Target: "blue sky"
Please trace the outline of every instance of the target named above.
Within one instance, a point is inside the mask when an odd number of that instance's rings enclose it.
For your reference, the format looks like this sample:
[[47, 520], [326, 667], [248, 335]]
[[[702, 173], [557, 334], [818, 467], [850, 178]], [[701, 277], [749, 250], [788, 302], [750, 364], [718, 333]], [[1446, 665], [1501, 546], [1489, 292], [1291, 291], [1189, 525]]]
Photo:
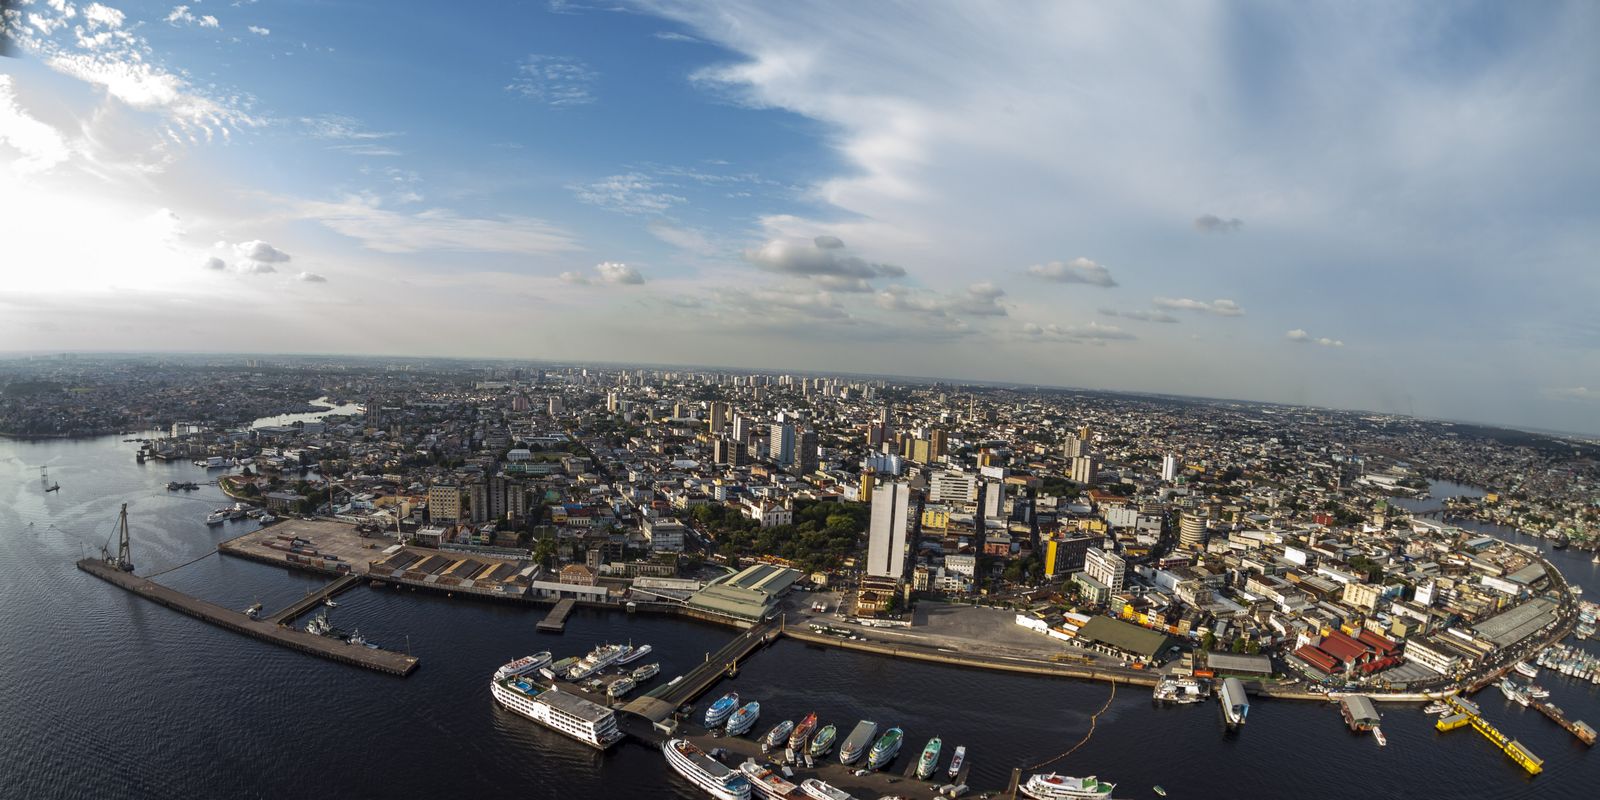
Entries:
[[10, 228], [0, 304], [0, 349], [151, 349], [344, 352], [611, 360], [925, 375], [1274, 400], [1600, 432], [1600, 253], [1598, 7], [1592, 4], [1410, 3], [520, 3], [290, 2], [88, 3], [22, 0], [11, 9], [16, 58], [0, 59], [0, 212]]

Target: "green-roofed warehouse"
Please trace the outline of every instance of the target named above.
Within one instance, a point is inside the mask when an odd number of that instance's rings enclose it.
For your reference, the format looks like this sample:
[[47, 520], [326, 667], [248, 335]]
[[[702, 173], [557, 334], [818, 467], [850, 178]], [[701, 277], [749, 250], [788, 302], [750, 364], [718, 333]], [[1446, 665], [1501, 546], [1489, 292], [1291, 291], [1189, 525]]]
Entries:
[[688, 602], [689, 607], [752, 621], [756, 621], [766, 617], [775, 609], [780, 598], [801, 576], [801, 571], [767, 564], [755, 564], [735, 573], [716, 580], [692, 596]]
[[1095, 616], [1080, 628], [1077, 635], [1080, 639], [1121, 656], [1141, 659], [1158, 663], [1166, 658], [1173, 644], [1172, 638], [1166, 634], [1105, 616]]

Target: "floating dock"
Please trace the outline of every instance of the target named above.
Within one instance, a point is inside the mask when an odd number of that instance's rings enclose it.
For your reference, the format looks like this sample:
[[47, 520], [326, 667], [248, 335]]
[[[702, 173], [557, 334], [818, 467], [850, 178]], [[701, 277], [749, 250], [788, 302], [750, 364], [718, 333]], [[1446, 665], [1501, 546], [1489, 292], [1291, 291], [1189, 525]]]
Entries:
[[707, 691], [725, 676], [736, 671], [738, 663], [759, 648], [781, 635], [774, 623], [768, 622], [748, 629], [686, 674], [628, 703], [622, 710], [626, 713], [645, 718], [652, 723], [659, 724], [669, 719], [680, 706], [691, 702]]
[[355, 587], [364, 578], [356, 575], [346, 575], [337, 579], [318, 590], [314, 591], [292, 604], [266, 618], [270, 622], [279, 625], [288, 625], [297, 618], [323, 604], [327, 599]]
[[576, 601], [571, 598], [566, 598], [559, 601], [545, 617], [536, 626], [538, 631], [552, 633], [563, 633], [566, 620], [576, 605]]
[[1508, 738], [1480, 715], [1476, 705], [1456, 697], [1449, 697], [1444, 701], [1451, 706], [1453, 713], [1447, 715], [1436, 722], [1436, 729], [1441, 732], [1453, 730], [1470, 725], [1504, 752], [1509, 757], [1530, 774], [1542, 773], [1542, 760], [1530, 752], [1519, 742]]
[[137, 576], [98, 559], [85, 559], [76, 563], [79, 569], [139, 596], [190, 616], [226, 629], [308, 654], [351, 665], [399, 676], [409, 675], [418, 665], [418, 658], [391, 651], [365, 647], [301, 631], [266, 620], [252, 620], [244, 613], [227, 609]]
[[1531, 705], [1571, 733], [1581, 741], [1590, 746], [1594, 745], [1596, 740], [1596, 733], [1594, 729], [1583, 721], [1573, 721], [1568, 719], [1560, 708], [1540, 699], [1535, 698], [1529, 700]]

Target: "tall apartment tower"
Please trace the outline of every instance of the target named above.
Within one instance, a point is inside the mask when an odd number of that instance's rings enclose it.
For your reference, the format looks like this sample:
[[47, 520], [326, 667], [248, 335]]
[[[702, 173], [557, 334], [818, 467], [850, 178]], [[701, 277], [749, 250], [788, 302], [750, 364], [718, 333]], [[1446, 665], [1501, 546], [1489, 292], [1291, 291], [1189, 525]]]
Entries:
[[1171, 482], [1175, 481], [1178, 471], [1179, 464], [1177, 456], [1173, 454], [1168, 454], [1163, 457], [1161, 472], [1161, 480], [1165, 482]]
[[769, 458], [783, 468], [795, 465], [796, 436], [794, 426], [787, 422], [777, 422], [770, 425]]
[[904, 578], [905, 554], [910, 493], [908, 483], [890, 481], [878, 486], [873, 494], [869, 535], [867, 574], [871, 577], [887, 578], [899, 582]]

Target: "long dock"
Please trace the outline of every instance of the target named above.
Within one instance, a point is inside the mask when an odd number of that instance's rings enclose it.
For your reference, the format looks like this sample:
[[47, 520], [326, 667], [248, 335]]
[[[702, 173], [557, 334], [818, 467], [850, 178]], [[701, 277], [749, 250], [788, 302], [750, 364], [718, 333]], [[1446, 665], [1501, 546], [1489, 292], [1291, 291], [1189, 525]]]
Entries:
[[1596, 731], [1585, 722], [1569, 720], [1561, 709], [1554, 705], [1537, 698], [1531, 698], [1529, 703], [1546, 716], [1564, 728], [1587, 745], [1594, 746], [1596, 739]]
[[323, 604], [327, 599], [355, 587], [363, 578], [355, 575], [346, 575], [335, 580], [318, 590], [314, 591], [267, 618], [268, 621], [278, 625], [287, 625], [300, 616]]
[[1509, 757], [1530, 774], [1539, 774], [1542, 770], [1542, 759], [1534, 755], [1519, 742], [1508, 738], [1479, 714], [1476, 706], [1467, 701], [1452, 696], [1444, 701], [1450, 705], [1454, 712], [1436, 721], [1436, 729], [1441, 732], [1453, 730], [1470, 725], [1499, 748]]
[[677, 708], [698, 698], [728, 674], [736, 671], [738, 663], [757, 649], [776, 639], [779, 633], [775, 625], [769, 622], [749, 628], [676, 681], [629, 702], [622, 710], [627, 713], [643, 717], [654, 723], [660, 723], [670, 718]]
[[576, 606], [576, 601], [572, 598], [564, 598], [557, 602], [550, 612], [537, 624], [537, 630], [541, 632], [558, 633], [563, 633], [567, 618]]
[[266, 620], [253, 620], [243, 613], [227, 609], [121, 570], [99, 559], [85, 559], [76, 563], [79, 569], [138, 596], [222, 628], [304, 653], [351, 665], [399, 676], [409, 675], [418, 666], [418, 658], [391, 651], [348, 644], [334, 639], [301, 631]]

